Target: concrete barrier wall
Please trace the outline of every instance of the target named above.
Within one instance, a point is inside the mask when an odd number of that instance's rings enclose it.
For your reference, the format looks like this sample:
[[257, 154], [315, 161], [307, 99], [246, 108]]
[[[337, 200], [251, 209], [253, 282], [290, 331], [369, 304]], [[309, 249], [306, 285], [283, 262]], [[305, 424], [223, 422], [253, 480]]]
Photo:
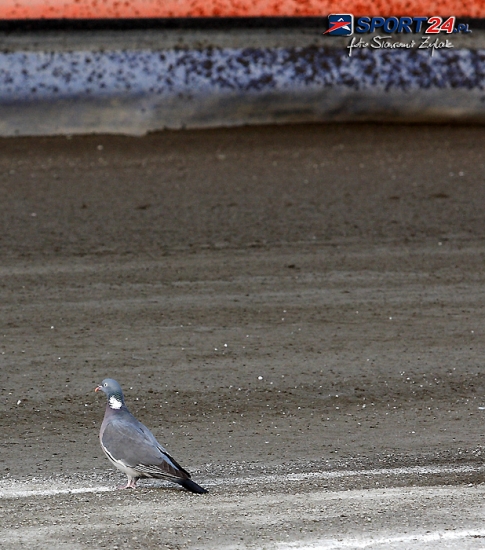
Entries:
[[178, 17], [219, 17], [298, 16], [324, 16], [330, 13], [353, 13], [361, 15], [405, 15], [422, 16], [439, 15], [443, 16], [452, 15], [476, 18], [485, 17], [485, 2], [481, 0], [429, 0], [425, 1], [415, 0], [349, 0], [345, 2], [338, 0], [124, 0], [0, 0], [0, 19], [74, 18], [155, 18]]
[[[423, 49], [417, 48], [424, 34], [388, 35], [389, 42], [400, 40], [405, 46], [375, 49], [371, 47], [349, 50], [350, 38], [326, 35], [327, 17], [308, 19], [282, 18], [276, 26], [238, 16], [234, 19], [215, 18], [209, 21], [227, 22], [209, 29], [198, 15], [320, 15], [342, 9], [341, 3], [306, 1], [269, 2], [219, 1], [164, 2], [158, 1], [118, 2], [94, 0], [0, 0], [0, 17], [7, 19], [0, 34], [0, 136], [93, 133], [141, 134], [166, 128], [209, 127], [269, 123], [347, 121], [485, 122], [485, 27], [482, 20], [469, 18], [483, 16], [485, 2], [430, 2], [347, 2], [345, 10], [354, 14], [467, 16], [472, 33], [439, 34], [432, 37], [451, 46]], [[27, 24], [8, 26], [8, 18], [47, 18], [160, 17], [189, 15], [190, 26], [171, 26], [158, 19], [148, 19], [144, 28], [125, 26], [88, 27], [82, 20], [78, 26], [57, 27]]]

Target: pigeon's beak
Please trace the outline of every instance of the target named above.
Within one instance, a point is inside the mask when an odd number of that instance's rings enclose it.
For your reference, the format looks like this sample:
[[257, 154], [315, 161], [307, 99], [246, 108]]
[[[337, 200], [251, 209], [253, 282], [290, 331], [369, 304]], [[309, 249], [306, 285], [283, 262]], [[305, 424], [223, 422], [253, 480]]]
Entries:
[[95, 392], [102, 391], [102, 386], [97, 386], [94, 390]]

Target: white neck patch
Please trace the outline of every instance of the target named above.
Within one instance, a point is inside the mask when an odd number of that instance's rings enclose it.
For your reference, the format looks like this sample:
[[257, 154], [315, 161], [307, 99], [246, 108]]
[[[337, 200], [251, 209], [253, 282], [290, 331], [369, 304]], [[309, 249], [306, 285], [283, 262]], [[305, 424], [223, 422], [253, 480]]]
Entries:
[[111, 396], [109, 399], [109, 404], [110, 408], [118, 410], [119, 409], [122, 407], [122, 402], [118, 400], [115, 396]]

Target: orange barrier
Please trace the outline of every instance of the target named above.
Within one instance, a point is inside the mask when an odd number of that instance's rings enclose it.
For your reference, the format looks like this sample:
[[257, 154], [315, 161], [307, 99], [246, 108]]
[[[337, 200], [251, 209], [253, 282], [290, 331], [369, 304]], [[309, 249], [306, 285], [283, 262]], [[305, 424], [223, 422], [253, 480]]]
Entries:
[[485, 18], [485, 2], [481, 0], [430, 0], [426, 1], [414, 0], [349, 0], [345, 2], [333, 0], [0, 0], [0, 19], [65, 19], [144, 18], [201, 17], [316, 16], [324, 16], [330, 13], [353, 13], [357, 15], [375, 15], [388, 16], [395, 15], [424, 16], [438, 15], [442, 16], [453, 15], [464, 17]]

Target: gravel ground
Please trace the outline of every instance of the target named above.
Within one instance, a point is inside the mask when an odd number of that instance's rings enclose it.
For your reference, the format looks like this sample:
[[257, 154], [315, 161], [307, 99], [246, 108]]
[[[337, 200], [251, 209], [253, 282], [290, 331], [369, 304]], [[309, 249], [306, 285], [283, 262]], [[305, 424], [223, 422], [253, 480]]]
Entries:
[[[484, 392], [485, 235], [484, 132], [479, 126], [302, 125], [159, 133], [140, 138], [102, 136], [0, 139], [0, 347], [1, 387], [0, 523], [4, 548], [290, 548], [313, 544], [320, 548], [483, 548], [483, 490]], [[124, 477], [111, 469], [96, 440], [105, 402], [93, 389], [106, 376], [115, 377], [124, 387], [128, 406], [210, 493], [199, 497], [161, 483], [141, 482], [139, 491], [113, 491]]]

